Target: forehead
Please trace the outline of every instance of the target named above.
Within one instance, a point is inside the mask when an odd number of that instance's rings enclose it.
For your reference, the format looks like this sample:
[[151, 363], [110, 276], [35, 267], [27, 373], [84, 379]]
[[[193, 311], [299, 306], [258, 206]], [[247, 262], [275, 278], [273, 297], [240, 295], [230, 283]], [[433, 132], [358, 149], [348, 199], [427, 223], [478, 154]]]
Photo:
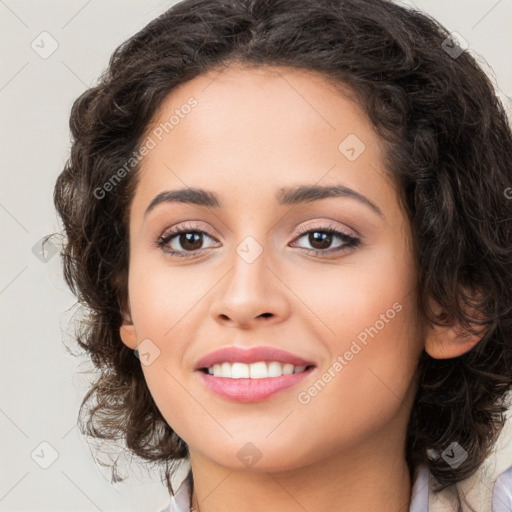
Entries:
[[[384, 174], [381, 143], [372, 126], [348, 90], [346, 95], [320, 74], [314, 72], [281, 67], [269, 68], [243, 68], [234, 66], [204, 74], [180, 86], [163, 101], [148, 128], [147, 133], [156, 143], [142, 161], [139, 185], [133, 203], [133, 212], [141, 215], [155, 195], [165, 190], [190, 187], [198, 187], [219, 192], [228, 207], [231, 199], [242, 196], [251, 201], [275, 200], [275, 191], [280, 188], [306, 183], [323, 185], [342, 184], [365, 193], [378, 201], [379, 188], [386, 186]], [[376, 188], [372, 193], [372, 182]]]

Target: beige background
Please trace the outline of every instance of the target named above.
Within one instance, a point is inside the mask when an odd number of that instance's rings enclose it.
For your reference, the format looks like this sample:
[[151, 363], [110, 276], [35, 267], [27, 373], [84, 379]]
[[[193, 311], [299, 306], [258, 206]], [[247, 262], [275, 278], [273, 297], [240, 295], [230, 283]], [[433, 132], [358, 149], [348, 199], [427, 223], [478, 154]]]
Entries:
[[[0, 253], [0, 304], [2, 335], [0, 422], [0, 511], [159, 511], [168, 501], [167, 491], [154, 474], [152, 481], [145, 470], [136, 470], [126, 484], [110, 485], [107, 471], [99, 468], [93, 461], [87, 444], [78, 433], [75, 425], [78, 408], [89, 378], [78, 373], [79, 360], [66, 353], [63, 344], [64, 329], [72, 313], [65, 310], [74, 304], [74, 298], [62, 282], [58, 256], [43, 262], [32, 252], [43, 235], [60, 229], [52, 201], [54, 183], [69, 153], [68, 117], [72, 102], [85, 88], [91, 86], [105, 67], [114, 48], [175, 2], [150, 0], [145, 1], [83, 0], [52, 1], [0, 0], [0, 36], [1, 46], [0, 85], [1, 153], [0, 220], [3, 244]], [[512, 67], [509, 62], [512, 45], [512, 0], [416, 0], [414, 4], [437, 18], [451, 30], [459, 33], [468, 41], [470, 50], [481, 54], [480, 61], [493, 76], [508, 109], [512, 110]], [[51, 463], [53, 453], [58, 458], [46, 469], [40, 466]], [[59, 47], [46, 57], [53, 44]]]

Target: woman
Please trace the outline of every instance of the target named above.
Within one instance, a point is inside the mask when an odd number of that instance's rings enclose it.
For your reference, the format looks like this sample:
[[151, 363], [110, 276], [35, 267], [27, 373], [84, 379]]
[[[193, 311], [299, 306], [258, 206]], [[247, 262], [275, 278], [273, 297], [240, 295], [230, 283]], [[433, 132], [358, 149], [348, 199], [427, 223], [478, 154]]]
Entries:
[[482, 469], [505, 423], [506, 397], [512, 382], [512, 215], [506, 191], [512, 181], [512, 136], [504, 111], [487, 77], [457, 41], [433, 19], [383, 0], [183, 0], [117, 48], [99, 84], [83, 93], [73, 106], [70, 123], [74, 140], [71, 155], [55, 187], [55, 203], [69, 239], [63, 255], [66, 280], [91, 314], [78, 339], [102, 374], [84, 399], [82, 431], [96, 438], [125, 439], [128, 449], [145, 460], [161, 463], [172, 495], [171, 478], [179, 461], [190, 462], [190, 471], [166, 510], [360, 511], [429, 511], [428, 492], [445, 492], [447, 510], [481, 510], [480, 506], [509, 506], [511, 462], [483, 486], [495, 488], [486, 503], [470, 502], [456, 485]]

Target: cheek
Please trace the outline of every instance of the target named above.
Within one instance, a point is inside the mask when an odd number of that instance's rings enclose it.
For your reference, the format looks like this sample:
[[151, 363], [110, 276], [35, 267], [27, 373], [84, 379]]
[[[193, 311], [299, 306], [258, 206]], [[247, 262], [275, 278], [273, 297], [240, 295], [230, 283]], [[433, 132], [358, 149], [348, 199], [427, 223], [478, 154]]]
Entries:
[[[191, 374], [192, 361], [187, 351], [191, 341], [195, 336], [194, 329], [197, 329], [199, 316], [204, 322], [206, 313], [203, 308], [206, 303], [202, 301], [215, 282], [211, 271], [201, 270], [193, 265], [172, 271], [165, 262], [149, 265], [134, 255], [129, 275], [130, 303], [139, 343], [147, 339], [151, 340], [151, 349], [156, 356], [149, 365], [141, 365], [148, 388], [157, 406], [167, 421], [180, 436], [187, 438], [187, 434], [204, 421], [204, 410], [199, 407], [191, 407], [191, 393], [188, 380]], [[185, 416], [182, 411], [188, 411]]]
[[162, 351], [172, 340], [173, 351], [181, 351], [179, 340], [185, 340], [183, 330], [184, 326], [196, 315], [197, 308], [201, 308], [201, 303], [215, 282], [212, 276], [212, 272], [205, 267], [200, 268], [193, 265], [173, 269], [162, 260], [152, 264], [134, 259], [129, 278], [130, 288], [130, 303], [139, 338], [152, 338]]
[[322, 418], [334, 437], [343, 432], [347, 435], [359, 435], [361, 429], [372, 429], [393, 417], [410, 391], [419, 357], [422, 349], [416, 303], [415, 275], [408, 253], [395, 245], [372, 253], [372, 264], [366, 264], [362, 256], [355, 265], [339, 267], [336, 272], [331, 272], [328, 279], [317, 276], [316, 287], [311, 284], [316, 280], [309, 278], [302, 282], [299, 294], [315, 313], [320, 322], [311, 322], [320, 325], [315, 334], [326, 346], [330, 357], [321, 370], [313, 386], [300, 390], [299, 401], [303, 407], [303, 413], [312, 418]]
[[[344, 334], [342, 320], [336, 326], [341, 334], [331, 346], [332, 358], [318, 373], [317, 377], [308, 386], [297, 390], [297, 403], [294, 427], [288, 430], [294, 438], [290, 442], [302, 447], [303, 439], [310, 435], [311, 429], [321, 431], [321, 438], [315, 448], [318, 457], [322, 452], [326, 457], [334, 447], [352, 447], [372, 442], [376, 439], [386, 439], [386, 432], [394, 432], [388, 442], [398, 439], [397, 433], [406, 428], [415, 391], [415, 375], [420, 346], [416, 337], [416, 326], [414, 322], [414, 310], [408, 302], [402, 301], [400, 311], [392, 310], [395, 315], [388, 313], [388, 322], [377, 323], [372, 319], [371, 323], [361, 323], [361, 330], [354, 336]], [[354, 333], [356, 321], [351, 322]]]
[[[397, 337], [396, 331], [402, 329], [407, 318], [415, 318], [416, 276], [411, 256], [402, 242], [395, 244], [390, 242], [373, 247], [367, 247], [350, 255], [339, 264], [304, 268], [287, 276], [287, 282], [296, 294], [309, 309], [309, 316], [313, 313], [319, 327], [316, 331], [317, 336], [328, 343], [332, 351], [344, 351], [346, 343], [360, 335], [361, 341], [371, 336], [366, 329], [375, 335], [375, 327], [379, 333], [380, 338]], [[380, 347], [385, 344], [381, 340]]]
[[[172, 429], [179, 436], [189, 445], [201, 445], [208, 437], [207, 432], [213, 432], [215, 437], [207, 442], [210, 446], [221, 443], [215, 442], [224, 431], [218, 430], [219, 424], [209, 413], [210, 406], [205, 406], [204, 401], [198, 396], [196, 391], [190, 386], [190, 382], [176, 369], [165, 363], [163, 356], [150, 366], [143, 369], [145, 380], [150, 393], [157, 407], [160, 411], [166, 422]], [[224, 441], [231, 439], [228, 435]]]

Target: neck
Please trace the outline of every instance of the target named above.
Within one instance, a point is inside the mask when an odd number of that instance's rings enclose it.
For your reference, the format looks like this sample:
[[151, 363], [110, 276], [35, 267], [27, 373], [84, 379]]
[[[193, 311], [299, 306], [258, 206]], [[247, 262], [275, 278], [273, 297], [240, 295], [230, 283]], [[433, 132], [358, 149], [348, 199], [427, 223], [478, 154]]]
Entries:
[[351, 449], [335, 454], [304, 467], [283, 471], [266, 471], [260, 472], [235, 470], [219, 466], [213, 461], [196, 452], [191, 451], [191, 466], [194, 479], [193, 510], [199, 512], [217, 512], [225, 510], [236, 510], [240, 512], [253, 512], [261, 510], [268, 512], [295, 512], [302, 509], [311, 512], [358, 512], [362, 510], [377, 510], [384, 512], [408, 511], [410, 503], [412, 482], [409, 468], [405, 460], [404, 443], [391, 442], [388, 453], [383, 453], [381, 440], [375, 443], [371, 442], [362, 450]]

